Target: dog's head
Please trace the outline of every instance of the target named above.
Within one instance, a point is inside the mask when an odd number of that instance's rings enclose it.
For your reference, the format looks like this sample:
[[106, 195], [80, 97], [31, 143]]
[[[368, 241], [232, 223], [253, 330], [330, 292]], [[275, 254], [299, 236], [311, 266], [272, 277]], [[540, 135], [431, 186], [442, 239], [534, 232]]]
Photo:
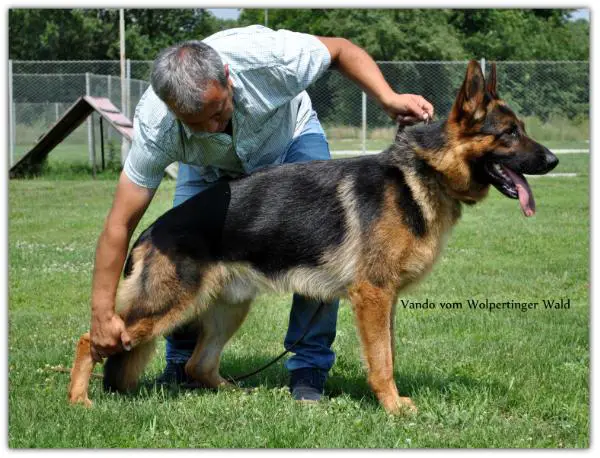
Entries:
[[450, 184], [454, 194], [464, 202], [473, 203], [484, 197], [491, 185], [510, 198], [518, 199], [524, 214], [529, 217], [535, 213], [535, 204], [532, 192], [523, 174], [545, 174], [557, 166], [559, 160], [547, 148], [531, 139], [527, 134], [524, 124], [498, 95], [496, 88], [496, 65], [492, 64], [487, 84], [479, 63], [473, 60], [469, 63], [464, 81], [451, 110], [445, 128], [447, 152], [438, 162], [439, 168]]

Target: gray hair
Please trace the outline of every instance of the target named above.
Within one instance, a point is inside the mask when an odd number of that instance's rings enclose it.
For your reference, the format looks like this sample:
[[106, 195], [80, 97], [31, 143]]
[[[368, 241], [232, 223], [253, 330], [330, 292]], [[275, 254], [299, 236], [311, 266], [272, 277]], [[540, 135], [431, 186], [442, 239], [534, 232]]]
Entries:
[[198, 40], [190, 40], [175, 45], [162, 50], [154, 61], [151, 76], [151, 84], [154, 91], [162, 101], [183, 114], [193, 114], [201, 111], [203, 107], [204, 94], [209, 82], [218, 81], [224, 88], [227, 83], [224, 70], [224, 66], [219, 55], [213, 48]]

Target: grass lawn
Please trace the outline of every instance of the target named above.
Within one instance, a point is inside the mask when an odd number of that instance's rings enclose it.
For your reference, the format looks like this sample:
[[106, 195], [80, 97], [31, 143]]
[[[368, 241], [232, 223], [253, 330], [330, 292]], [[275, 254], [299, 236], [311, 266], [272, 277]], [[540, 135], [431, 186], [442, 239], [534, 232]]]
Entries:
[[[149, 383], [164, 367], [164, 340], [147, 372], [146, 383], [135, 395], [123, 396], [103, 393], [98, 378], [91, 381], [92, 410], [67, 405], [68, 374], [52, 371], [51, 366], [70, 367], [77, 337], [88, 329], [91, 274], [95, 243], [114, 193], [115, 180], [94, 180], [74, 174], [70, 180], [53, 177], [9, 182], [9, 405], [8, 444], [10, 448], [219, 447], [430, 448], [459, 447], [589, 447], [589, 155], [564, 155], [556, 172], [578, 171], [576, 178], [538, 178], [530, 182], [536, 197], [538, 213], [534, 218], [524, 219], [516, 201], [505, 198], [493, 189], [484, 203], [466, 209], [433, 273], [418, 287], [402, 295], [400, 299], [438, 304], [431, 310], [397, 307], [395, 377], [402, 395], [411, 395], [420, 412], [413, 418], [396, 418], [386, 415], [367, 386], [349, 303], [341, 303], [335, 350], [338, 356], [325, 390], [329, 400], [313, 406], [295, 405], [286, 390], [287, 374], [281, 362], [244, 382], [249, 391], [173, 391], [158, 389]], [[289, 315], [290, 296], [260, 296], [242, 328], [225, 351], [222, 373], [231, 375], [245, 373], [280, 353]], [[468, 308], [467, 300], [538, 302], [536, 310], [475, 311]], [[170, 206], [175, 183], [165, 180], [139, 229], [146, 226]], [[568, 302], [571, 308], [545, 310], [543, 300]], [[440, 302], [460, 303], [463, 308], [441, 309]]]
[[[352, 151], [362, 151], [362, 142], [361, 138], [328, 138], [329, 147], [332, 152], [349, 150]], [[542, 142], [546, 147], [552, 150], [569, 149], [585, 149], [589, 150], [590, 146], [589, 142], [581, 141], [550, 141], [546, 142]], [[391, 136], [389, 139], [367, 139], [366, 150], [382, 150], [388, 147], [393, 139]]]
[[[89, 163], [89, 154], [87, 144], [81, 144], [65, 141], [56, 147], [48, 156], [48, 162], [50, 166], [58, 164], [85, 163]], [[339, 138], [329, 137], [328, 141], [330, 149], [335, 156], [335, 151], [362, 151], [362, 142], [360, 138]], [[580, 141], [561, 142], [559, 141], [550, 141], [543, 144], [552, 150], [569, 149], [590, 149], [590, 142]], [[372, 151], [383, 150], [389, 146], [393, 138], [387, 139], [368, 139], [366, 149]], [[15, 149], [14, 161], [19, 160], [33, 145], [27, 146], [17, 145]], [[101, 150], [99, 145], [96, 146], [96, 155], [97, 167], [101, 168]], [[117, 158], [120, 157], [120, 141], [115, 141], [116, 154]], [[109, 147], [105, 144], [105, 161], [108, 162], [109, 158]]]

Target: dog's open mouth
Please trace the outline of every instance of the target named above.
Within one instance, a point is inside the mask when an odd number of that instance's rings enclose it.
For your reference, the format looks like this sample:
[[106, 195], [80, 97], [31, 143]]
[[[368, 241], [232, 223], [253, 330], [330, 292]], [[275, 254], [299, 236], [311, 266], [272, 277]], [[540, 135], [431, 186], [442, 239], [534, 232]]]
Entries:
[[532, 191], [527, 181], [523, 175], [510, 169], [506, 166], [495, 162], [486, 163], [486, 170], [491, 179], [492, 184], [501, 192], [507, 196], [514, 199], [518, 199], [522, 210], [525, 216], [529, 217], [535, 215], [535, 203]]

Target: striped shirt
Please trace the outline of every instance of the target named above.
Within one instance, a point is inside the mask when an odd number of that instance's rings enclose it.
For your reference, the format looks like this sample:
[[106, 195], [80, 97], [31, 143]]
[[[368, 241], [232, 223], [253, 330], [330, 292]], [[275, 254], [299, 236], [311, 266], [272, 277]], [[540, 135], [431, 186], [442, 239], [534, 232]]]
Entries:
[[178, 120], [149, 86], [135, 109], [132, 145], [124, 166], [125, 173], [134, 183], [147, 188], [157, 188], [168, 165], [174, 162], [182, 162], [195, 166], [207, 182], [214, 182], [222, 176], [237, 176], [267, 165], [280, 163], [291, 140], [301, 132], [312, 112], [312, 104], [305, 89], [323, 74], [330, 64], [331, 58], [326, 46], [314, 36], [285, 30], [274, 31], [261, 25], [225, 30], [202, 40], [218, 52], [224, 64], [228, 64], [233, 85], [233, 137], [224, 133], [194, 133], [185, 124]]

